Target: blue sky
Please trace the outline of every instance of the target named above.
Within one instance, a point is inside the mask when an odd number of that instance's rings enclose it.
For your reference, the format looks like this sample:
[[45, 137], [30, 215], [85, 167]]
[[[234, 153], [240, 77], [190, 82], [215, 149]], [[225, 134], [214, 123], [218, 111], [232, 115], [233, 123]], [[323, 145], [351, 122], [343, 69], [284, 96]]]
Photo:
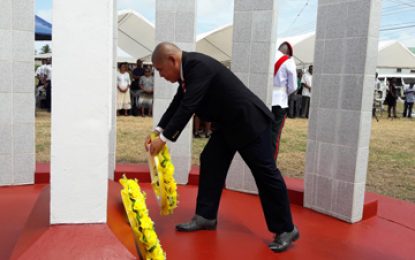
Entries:
[[[415, 1], [411, 0], [383, 0], [380, 40], [399, 40], [409, 47], [415, 47]], [[280, 37], [291, 36], [314, 31], [316, 23], [317, 9], [318, 0], [278, 0], [278, 34]], [[212, 30], [222, 25], [232, 23], [233, 17], [233, 0], [197, 0], [198, 9], [197, 20], [197, 34]], [[154, 23], [155, 17], [155, 0], [118, 0], [118, 10], [132, 9], [140, 13], [150, 21]], [[35, 0], [36, 4], [36, 14], [48, 21], [52, 21], [52, 0]], [[45, 43], [39, 43], [36, 45], [41, 45]]]

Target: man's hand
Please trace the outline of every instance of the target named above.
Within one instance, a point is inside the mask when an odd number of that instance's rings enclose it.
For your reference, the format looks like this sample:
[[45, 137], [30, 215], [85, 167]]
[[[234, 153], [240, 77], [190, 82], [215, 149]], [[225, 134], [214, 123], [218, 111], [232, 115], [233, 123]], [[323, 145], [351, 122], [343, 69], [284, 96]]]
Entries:
[[[159, 136], [160, 132], [159, 132], [156, 130], [155, 129], [152, 133], [147, 136], [144, 143], [144, 147], [146, 151], [149, 151], [149, 148], [151, 152], [151, 145], [152, 141], [151, 138], [152, 140], [152, 136], [154, 140], [154, 136]], [[160, 138], [155, 138], [158, 139]]]
[[157, 155], [163, 148], [165, 144], [164, 140], [163, 142], [158, 136], [157, 138], [152, 141], [151, 140], [150, 147], [150, 154], [153, 156]]
[[151, 135], [148, 135], [145, 140], [144, 145], [144, 147], [146, 151], [149, 151], [149, 148], [151, 144]]

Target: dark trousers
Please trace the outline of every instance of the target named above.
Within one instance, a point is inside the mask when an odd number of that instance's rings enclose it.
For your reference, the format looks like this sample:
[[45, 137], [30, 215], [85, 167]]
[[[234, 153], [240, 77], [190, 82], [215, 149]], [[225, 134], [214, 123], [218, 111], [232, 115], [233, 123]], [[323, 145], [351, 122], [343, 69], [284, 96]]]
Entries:
[[397, 117], [396, 112], [396, 101], [395, 103], [390, 105], [388, 103], [388, 117]]
[[310, 98], [311, 97], [306, 96], [302, 96], [302, 113], [301, 117], [303, 117], [308, 118], [309, 114]]
[[200, 157], [201, 168], [200, 169], [200, 179], [197, 199], [196, 214], [204, 217], [208, 219], [216, 219], [217, 215], [219, 204], [227, 173], [234, 156], [237, 150], [250, 169], [254, 177], [259, 193], [261, 203], [269, 231], [276, 233], [280, 233], [293, 230], [293, 226], [291, 213], [286, 186], [280, 172], [276, 167], [272, 155], [272, 147], [270, 142], [271, 134], [271, 130], [267, 128], [258, 138], [248, 145], [240, 149], [236, 149], [228, 145], [224, 137], [221, 132], [214, 132], [204, 149]]
[[403, 117], [408, 117], [408, 118], [412, 117], [412, 111], [414, 103], [409, 103], [405, 101], [404, 108]]
[[282, 133], [282, 132], [287, 114], [287, 110], [286, 108], [282, 108], [279, 106], [273, 106], [272, 108], [272, 112], [274, 116], [275, 122], [273, 122], [272, 127], [272, 131], [271, 140], [273, 152], [272, 153], [276, 164], [277, 162], [279, 151], [279, 145]]
[[302, 104], [302, 96], [295, 93], [291, 93], [293, 94], [289, 95], [289, 101], [288, 99], [289, 105], [288, 117], [292, 118], [299, 117], [300, 117], [301, 108]]

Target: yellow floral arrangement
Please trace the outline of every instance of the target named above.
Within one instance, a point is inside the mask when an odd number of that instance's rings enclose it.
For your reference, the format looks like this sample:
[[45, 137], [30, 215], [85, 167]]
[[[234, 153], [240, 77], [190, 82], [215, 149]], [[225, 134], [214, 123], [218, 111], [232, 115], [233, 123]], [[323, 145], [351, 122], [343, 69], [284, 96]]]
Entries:
[[[167, 145], [165, 145], [158, 155], [153, 157], [148, 152], [148, 159], [152, 182], [151, 183], [156, 196], [160, 202], [161, 209], [160, 214], [163, 215], [168, 215], [173, 213], [173, 211], [177, 206], [177, 185], [174, 178], [174, 166], [171, 160]], [[157, 136], [154, 132], [151, 136], [151, 140], [155, 139]]]
[[121, 191], [121, 195], [128, 219], [133, 232], [140, 256], [145, 260], [166, 260], [166, 255], [161, 247], [160, 242], [154, 228], [154, 224], [149, 215], [145, 200], [147, 196], [141, 190], [137, 180], [127, 179], [124, 175], [120, 182], [123, 187]]

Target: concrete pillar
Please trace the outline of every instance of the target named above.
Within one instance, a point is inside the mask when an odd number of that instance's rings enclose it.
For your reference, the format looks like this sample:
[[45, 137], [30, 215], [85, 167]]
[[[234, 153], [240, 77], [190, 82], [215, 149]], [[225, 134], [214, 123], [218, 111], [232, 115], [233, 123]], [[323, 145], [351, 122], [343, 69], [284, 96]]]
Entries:
[[[173, 42], [184, 51], [194, 51], [196, 47], [195, 42], [196, 4], [196, 0], [156, 0], [156, 44], [165, 41]], [[172, 160], [175, 166], [175, 178], [178, 184], [186, 184], [188, 181], [188, 175], [191, 166], [192, 124], [192, 119], [181, 134], [176, 143], [169, 143], [170, 151], [172, 155]], [[177, 84], [172, 84], [163, 79], [156, 72], [155, 79], [154, 108], [154, 127], [157, 124], [173, 98], [177, 90]]]
[[[276, 48], [277, 16], [276, 11], [277, 1], [270, 0], [266, 1], [235, 0], [234, 5], [233, 45], [231, 69], [245, 84], [271, 108], [271, 102], [273, 66]], [[243, 191], [257, 193], [257, 188], [253, 177], [249, 169], [243, 161], [238, 153], [234, 159], [229, 171], [226, 183], [226, 187], [230, 189]]]
[[110, 89], [111, 107], [111, 113], [109, 116], [110, 141], [109, 146], [109, 154], [108, 161], [109, 159], [108, 169], [109, 179], [114, 181], [114, 173], [116, 166], [116, 159], [117, 127], [117, 112], [116, 105], [117, 99], [116, 76], [118, 68], [117, 67], [117, 62], [116, 58], [117, 56], [118, 36], [118, 12], [116, 6], [117, 6], [116, 1], [114, 1], [113, 16], [113, 39], [114, 43], [113, 54], [114, 59], [113, 63], [112, 80], [113, 87]]
[[35, 114], [34, 77], [34, 0], [28, 0], [14, 1], [10, 0], [2, 0], [0, 3], [0, 70], [0, 185], [31, 184], [34, 182], [35, 157]]
[[373, 97], [374, 77], [377, 59], [378, 35], [381, 12], [381, 0], [356, 0], [352, 1], [319, 1], [316, 37], [313, 84], [306, 159], [305, 180], [305, 206], [349, 222], [356, 222], [362, 219], [371, 126], [371, 112]]
[[113, 113], [114, 65], [115, 50], [114, 31], [115, 22], [114, 15], [116, 8], [114, 0], [92, 0], [87, 2], [79, 0], [68, 1], [64, 0], [53, 0], [53, 81], [51, 166], [51, 215], [50, 220], [52, 224], [91, 223], [101, 223], [106, 222], [107, 189], [110, 164], [109, 152], [110, 148], [110, 137]]

